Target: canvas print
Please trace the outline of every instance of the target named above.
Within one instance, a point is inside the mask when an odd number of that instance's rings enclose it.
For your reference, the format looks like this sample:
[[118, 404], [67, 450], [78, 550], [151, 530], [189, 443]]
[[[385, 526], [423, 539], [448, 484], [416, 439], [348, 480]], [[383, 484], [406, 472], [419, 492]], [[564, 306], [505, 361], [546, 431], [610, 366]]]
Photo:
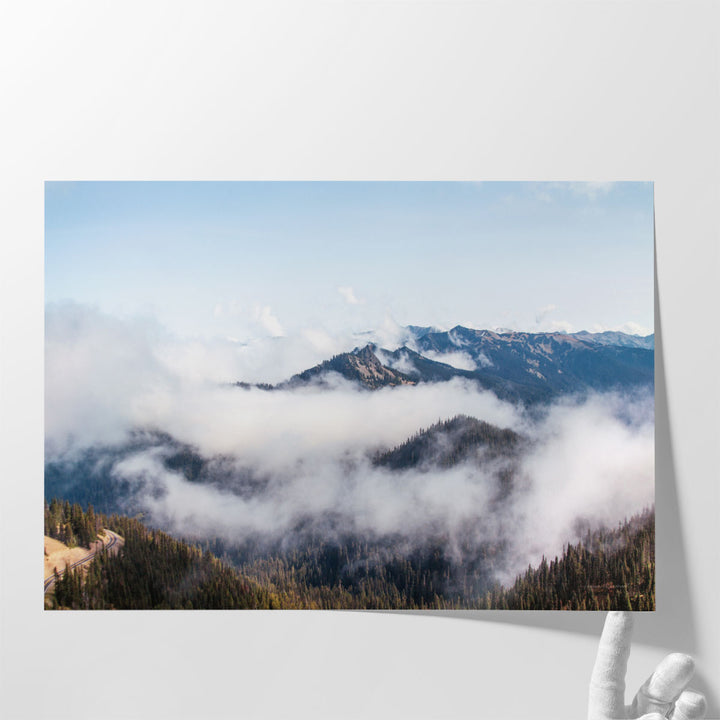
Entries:
[[45, 371], [44, 600], [46, 609], [374, 609], [653, 610], [655, 606], [654, 483], [654, 314], [653, 186], [644, 182], [47, 182], [45, 189]]

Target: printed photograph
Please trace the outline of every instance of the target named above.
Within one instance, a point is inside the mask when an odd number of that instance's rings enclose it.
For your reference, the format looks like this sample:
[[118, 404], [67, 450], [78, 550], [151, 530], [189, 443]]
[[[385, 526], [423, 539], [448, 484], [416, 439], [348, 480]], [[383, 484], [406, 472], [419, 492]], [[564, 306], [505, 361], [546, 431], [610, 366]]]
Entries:
[[653, 184], [648, 182], [47, 182], [45, 186], [45, 352], [44, 605], [46, 610], [296, 609], [653, 611], [655, 605], [654, 419], [654, 257]]

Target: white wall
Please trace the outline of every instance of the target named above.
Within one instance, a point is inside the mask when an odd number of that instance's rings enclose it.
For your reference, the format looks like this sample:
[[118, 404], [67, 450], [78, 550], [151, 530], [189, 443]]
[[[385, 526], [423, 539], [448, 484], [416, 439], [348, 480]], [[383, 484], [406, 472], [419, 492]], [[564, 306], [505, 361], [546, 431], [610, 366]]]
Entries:
[[2, 708], [7, 718], [442, 717], [575, 719], [584, 713], [587, 681], [603, 617], [594, 615], [460, 613], [437, 616], [383, 613], [43, 613], [39, 585], [42, 485], [42, 295], [43, 181], [81, 179], [422, 179], [655, 180], [656, 190], [659, 363], [657, 417], [658, 612], [639, 617], [628, 685], [636, 687], [667, 650], [693, 653], [715, 717], [720, 716], [720, 646], [718, 528], [718, 270], [720, 180], [718, 14], [715, 3], [639, 3], [307, 2], [283, 3], [104, 2], [6, 3], [0, 25], [0, 209], [2, 266], [1, 469], [2, 483]]

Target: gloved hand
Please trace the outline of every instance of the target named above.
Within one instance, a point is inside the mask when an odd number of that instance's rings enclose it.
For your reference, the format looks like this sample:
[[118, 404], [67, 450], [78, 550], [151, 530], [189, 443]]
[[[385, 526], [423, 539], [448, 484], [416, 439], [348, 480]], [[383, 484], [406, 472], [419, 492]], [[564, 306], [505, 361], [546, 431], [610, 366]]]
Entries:
[[694, 671], [694, 662], [689, 655], [674, 653], [666, 657], [639, 690], [630, 706], [625, 706], [625, 679], [632, 638], [633, 618], [630, 612], [610, 612], [606, 618], [590, 683], [588, 714], [589, 720], [626, 720], [638, 718], [642, 720], [697, 720], [705, 716], [706, 703], [703, 695], [686, 687]]

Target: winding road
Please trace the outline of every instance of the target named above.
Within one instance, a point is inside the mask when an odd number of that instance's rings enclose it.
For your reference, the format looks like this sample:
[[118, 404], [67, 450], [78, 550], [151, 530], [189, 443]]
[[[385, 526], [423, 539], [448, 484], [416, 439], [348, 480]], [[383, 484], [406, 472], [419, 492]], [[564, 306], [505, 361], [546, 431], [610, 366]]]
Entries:
[[[61, 578], [66, 571], [87, 563], [93, 560], [101, 548], [97, 548], [87, 555], [80, 559], [74, 562], [68, 567], [57, 573], [57, 578]], [[103, 549], [108, 550], [114, 547], [118, 544], [122, 545], [124, 542], [123, 538], [110, 530], [104, 529], [105, 535], [110, 537], [107, 543], [101, 540]], [[44, 593], [47, 593], [54, 585], [56, 578], [55, 572], [44, 580]]]

